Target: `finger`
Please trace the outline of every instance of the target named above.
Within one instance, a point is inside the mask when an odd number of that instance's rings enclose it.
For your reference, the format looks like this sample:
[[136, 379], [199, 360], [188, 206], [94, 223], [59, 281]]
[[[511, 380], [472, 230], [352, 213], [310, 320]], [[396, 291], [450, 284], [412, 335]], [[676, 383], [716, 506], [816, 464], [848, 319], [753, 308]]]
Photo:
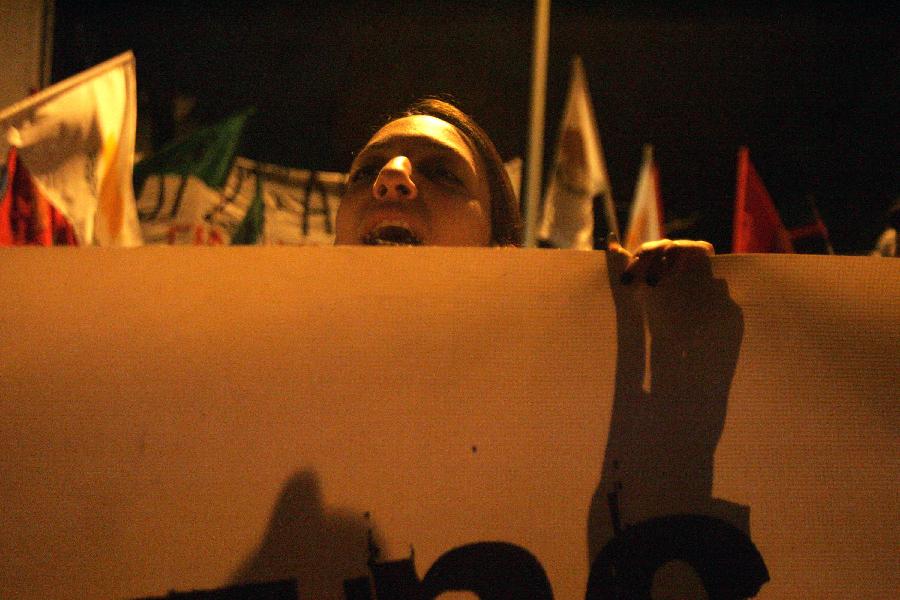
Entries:
[[650, 275], [650, 281], [657, 281], [662, 267], [660, 264], [664, 250], [671, 243], [668, 239], [659, 241], [646, 243], [641, 245], [635, 253], [631, 262], [625, 270], [630, 280], [647, 281], [647, 276]]
[[618, 274], [621, 283], [626, 284], [631, 282], [631, 275], [625, 275], [625, 271], [633, 259], [633, 255], [620, 244], [614, 233], [610, 233], [606, 242], [606, 250], [608, 254], [613, 260], [608, 264], [615, 269], [613, 275]]
[[664, 276], [684, 273], [699, 269], [708, 262], [708, 258], [714, 255], [714, 249], [712, 245], [707, 242], [703, 241], [677, 240], [666, 251], [669, 267]]
[[672, 242], [673, 246], [681, 250], [683, 250], [693, 254], [705, 256], [715, 256], [715, 251], [713, 245], [707, 241], [699, 240], [676, 240]]
[[667, 274], [671, 268], [670, 251], [671, 247], [663, 247], [659, 248], [652, 252], [645, 253], [641, 258], [645, 263], [644, 270], [645, 270], [644, 279], [649, 286], [656, 286]]
[[631, 255], [619, 242], [618, 238], [614, 232], [610, 232], [606, 238], [606, 248], [609, 250], [613, 250], [618, 252], [627, 254], [630, 259]]

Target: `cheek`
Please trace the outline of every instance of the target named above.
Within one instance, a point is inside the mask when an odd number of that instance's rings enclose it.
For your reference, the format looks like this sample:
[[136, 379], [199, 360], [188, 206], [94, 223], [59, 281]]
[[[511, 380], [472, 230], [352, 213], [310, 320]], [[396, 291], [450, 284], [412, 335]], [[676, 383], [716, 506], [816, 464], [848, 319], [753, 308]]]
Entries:
[[484, 239], [486, 245], [492, 244], [492, 203], [490, 189], [486, 181], [487, 177], [483, 176], [474, 200], [476, 204], [476, 209], [481, 226], [480, 232]]
[[478, 223], [478, 230], [483, 233], [490, 235], [491, 227], [491, 213], [489, 204], [479, 201], [473, 201], [470, 210], [471, 218]]
[[489, 196], [473, 201], [474, 205], [472, 208], [473, 215], [477, 215], [479, 226], [478, 230], [480, 236], [484, 239], [486, 244], [490, 244], [492, 237], [492, 217], [491, 204]]
[[360, 204], [358, 200], [346, 195], [339, 203], [335, 218], [335, 244], [345, 243], [352, 238], [357, 226]]
[[433, 214], [440, 215], [440, 243], [452, 245], [479, 246], [489, 245], [491, 240], [491, 223], [489, 209], [476, 199], [463, 202], [456, 200], [450, 208], [436, 209]]

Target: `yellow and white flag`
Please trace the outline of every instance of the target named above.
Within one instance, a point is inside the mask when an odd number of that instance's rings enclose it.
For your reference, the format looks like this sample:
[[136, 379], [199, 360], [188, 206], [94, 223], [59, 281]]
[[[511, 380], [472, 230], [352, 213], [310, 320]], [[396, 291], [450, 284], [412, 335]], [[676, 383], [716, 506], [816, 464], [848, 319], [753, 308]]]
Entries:
[[134, 54], [129, 51], [52, 86], [0, 112], [0, 150], [4, 155], [9, 147], [16, 146], [20, 158], [32, 176], [35, 184], [72, 225], [80, 245], [133, 246], [142, 244], [136, 211], [132, 180], [136, 124], [136, 83]]
[[585, 73], [580, 57], [576, 56], [572, 64], [570, 83], [557, 145], [552, 173], [544, 197], [542, 217], [538, 237], [556, 248], [593, 249], [593, 234], [594, 226], [593, 205], [595, 196], [602, 198], [611, 230], [618, 234], [612, 203], [610, 184], [599, 134]]
[[653, 156], [653, 149], [651, 145], [645, 145], [643, 151], [643, 159], [635, 190], [630, 212], [628, 229], [623, 245], [628, 251], [633, 252], [644, 242], [659, 240], [664, 237], [663, 211], [659, 189], [658, 171]]

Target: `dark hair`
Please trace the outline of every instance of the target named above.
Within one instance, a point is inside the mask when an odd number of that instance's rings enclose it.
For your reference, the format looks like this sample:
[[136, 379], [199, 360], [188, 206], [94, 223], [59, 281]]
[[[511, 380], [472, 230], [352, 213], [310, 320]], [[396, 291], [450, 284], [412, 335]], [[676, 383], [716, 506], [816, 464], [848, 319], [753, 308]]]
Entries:
[[409, 106], [402, 116], [426, 115], [440, 119], [454, 126], [464, 135], [481, 158], [486, 170], [491, 202], [491, 234], [492, 244], [498, 246], [521, 246], [521, 232], [522, 228], [519, 211], [519, 204], [500, 156], [489, 136], [471, 117], [450, 103], [436, 98], [424, 98]]

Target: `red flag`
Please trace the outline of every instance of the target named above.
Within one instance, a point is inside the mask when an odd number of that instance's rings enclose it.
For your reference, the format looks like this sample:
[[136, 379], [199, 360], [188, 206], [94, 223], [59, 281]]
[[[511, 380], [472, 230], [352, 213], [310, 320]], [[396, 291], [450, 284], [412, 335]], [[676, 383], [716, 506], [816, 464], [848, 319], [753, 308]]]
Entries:
[[764, 184], [749, 159], [749, 150], [745, 147], [740, 147], [738, 154], [738, 167], [734, 216], [732, 252], [737, 253], [793, 253], [794, 249], [789, 235]]
[[74, 229], [58, 209], [54, 207], [35, 184], [31, 175], [19, 158], [17, 148], [11, 147], [8, 152], [7, 161], [6, 184], [0, 204], [0, 246], [36, 245], [41, 246], [64, 245], [77, 245]]

